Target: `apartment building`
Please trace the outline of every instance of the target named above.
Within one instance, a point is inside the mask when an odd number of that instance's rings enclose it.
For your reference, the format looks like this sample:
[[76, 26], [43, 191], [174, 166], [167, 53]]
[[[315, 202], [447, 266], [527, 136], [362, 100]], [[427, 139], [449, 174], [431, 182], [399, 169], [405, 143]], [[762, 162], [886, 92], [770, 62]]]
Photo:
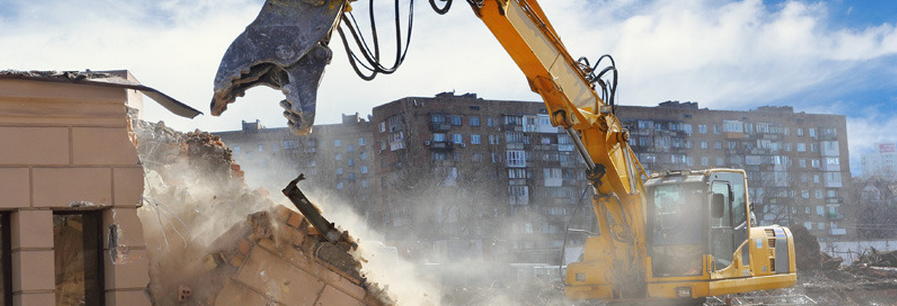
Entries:
[[893, 143], [879, 143], [875, 145], [873, 152], [862, 155], [862, 176], [867, 179], [875, 177], [880, 178], [893, 178], [897, 172], [897, 144]]
[[652, 107], [618, 106], [616, 114], [631, 132], [631, 145], [647, 171], [723, 167], [744, 169], [747, 173], [751, 201], [760, 224], [804, 225], [822, 241], [837, 240], [854, 233], [846, 224], [852, 222], [851, 211], [843, 199], [851, 199], [852, 185], [850, 171], [845, 117], [841, 115], [795, 113], [792, 107], [765, 106], [749, 111], [724, 111], [700, 109], [697, 103], [668, 101]]
[[[588, 224], [592, 215], [588, 197], [581, 198], [586, 186], [582, 162], [567, 134], [551, 125], [544, 104], [537, 102], [483, 100], [474, 94], [440, 93], [434, 97], [407, 97], [375, 107], [368, 122], [350, 119], [342, 124], [317, 126], [309, 139], [291, 135], [287, 129], [254, 129], [253, 124], [232, 135], [218, 134], [235, 150], [235, 159], [245, 166], [266, 167], [317, 175], [315, 188], [335, 190], [342, 194], [355, 194], [350, 199], [404, 256], [430, 262], [470, 258], [495, 261], [559, 263], [565, 228], [576, 210], [575, 222]], [[845, 116], [795, 113], [791, 107], [763, 107], [749, 111], [719, 111], [699, 108], [696, 102], [665, 102], [655, 107], [616, 106], [616, 114], [631, 132], [631, 144], [646, 171], [724, 167], [747, 170], [751, 200], [760, 224], [804, 225], [822, 240], [837, 240], [853, 234], [846, 222], [853, 218], [846, 204], [852, 186], [849, 171]], [[289, 164], [271, 165], [276, 161], [258, 159], [260, 144], [263, 150], [284, 152]], [[581, 243], [584, 235], [569, 235], [568, 245]]]

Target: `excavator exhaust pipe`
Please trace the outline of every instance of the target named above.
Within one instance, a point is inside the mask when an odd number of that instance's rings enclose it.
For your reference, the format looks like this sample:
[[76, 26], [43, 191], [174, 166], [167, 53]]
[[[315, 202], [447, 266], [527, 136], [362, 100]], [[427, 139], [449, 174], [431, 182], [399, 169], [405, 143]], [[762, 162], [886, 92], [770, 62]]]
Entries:
[[233, 41], [221, 60], [214, 82], [214, 95], [210, 105], [212, 115], [218, 116], [226, 110], [228, 105], [244, 95], [249, 88], [262, 85], [281, 90], [286, 99], [280, 102], [292, 132], [301, 135], [310, 134], [314, 122], [317, 91], [325, 66], [331, 61], [332, 53], [328, 46], [333, 30], [337, 25], [346, 4], [346, 0], [267, 0], [256, 19]]

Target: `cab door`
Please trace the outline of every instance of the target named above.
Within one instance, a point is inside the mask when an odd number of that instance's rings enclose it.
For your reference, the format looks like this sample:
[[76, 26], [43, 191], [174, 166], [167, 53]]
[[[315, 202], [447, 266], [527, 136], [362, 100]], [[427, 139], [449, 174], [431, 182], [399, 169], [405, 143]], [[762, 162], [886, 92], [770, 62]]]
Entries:
[[735, 249], [734, 238], [734, 229], [732, 223], [732, 187], [729, 181], [725, 180], [713, 180], [711, 183], [710, 197], [711, 199], [716, 195], [721, 195], [723, 199], [721, 213], [710, 213], [710, 250], [713, 258], [711, 270], [717, 271], [729, 266], [732, 262], [733, 253]]

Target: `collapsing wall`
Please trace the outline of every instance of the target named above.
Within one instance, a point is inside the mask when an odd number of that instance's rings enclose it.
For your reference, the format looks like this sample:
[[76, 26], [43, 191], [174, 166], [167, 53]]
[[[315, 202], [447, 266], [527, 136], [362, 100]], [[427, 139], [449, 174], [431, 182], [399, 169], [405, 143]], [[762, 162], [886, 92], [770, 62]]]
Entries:
[[354, 247], [351, 241], [329, 242], [309, 224], [303, 216], [274, 202], [265, 190], [249, 190], [243, 181], [239, 165], [233, 163], [230, 151], [214, 136], [199, 131], [185, 134], [174, 131], [159, 124], [136, 122], [134, 128], [141, 160], [146, 170], [146, 184], [143, 206], [140, 210], [150, 263], [149, 292], [154, 305], [173, 305], [184, 302], [195, 305], [382, 305], [380, 290], [365, 281], [359, 272], [360, 264], [349, 253]]

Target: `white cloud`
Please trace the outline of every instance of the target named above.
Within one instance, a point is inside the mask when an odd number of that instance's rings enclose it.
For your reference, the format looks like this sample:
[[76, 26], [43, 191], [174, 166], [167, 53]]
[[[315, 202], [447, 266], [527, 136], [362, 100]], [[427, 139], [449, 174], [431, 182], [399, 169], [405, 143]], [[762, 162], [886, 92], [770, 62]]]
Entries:
[[[892, 87], [897, 56], [897, 31], [893, 22], [862, 28], [836, 28], [831, 26], [827, 4], [790, 1], [770, 6], [759, 0], [733, 1], [690, 0], [686, 1], [646, 1], [552, 0], [541, 4], [573, 56], [587, 55], [593, 59], [605, 53], [613, 54], [620, 70], [619, 103], [649, 106], [664, 100], [691, 100], [713, 109], [748, 109], [767, 104], [793, 105], [798, 109], [827, 109], [812, 101], [794, 99], [809, 96], [821, 99], [844, 92], [877, 86]], [[82, 70], [129, 69], [144, 83], [169, 94], [201, 110], [207, 111], [214, 74], [220, 59], [230, 42], [253, 20], [261, 6], [262, 0], [77, 1], [35, 1], [11, 0], [0, 15], [0, 65], [3, 69]], [[426, 1], [418, 1], [411, 49], [404, 66], [396, 73], [366, 83], [353, 75], [337, 37], [331, 45], [335, 52], [333, 61], [326, 71], [319, 95], [318, 122], [326, 123], [339, 122], [339, 113], [369, 113], [371, 107], [407, 96], [429, 96], [442, 91], [475, 92], [488, 99], [515, 99], [536, 100], [522, 74], [462, 0], [444, 17], [431, 12]], [[192, 121], [177, 119], [156, 107], [147, 107], [148, 120], [164, 120], [178, 129], [190, 130], [196, 127], [208, 130], [239, 129], [239, 120], [261, 119], [267, 126], [283, 126], [278, 91], [254, 88], [220, 117], [202, 116]], [[854, 132], [884, 123], [851, 118], [851, 152], [859, 152], [868, 134]], [[383, 37], [392, 37], [387, 24], [393, 16], [383, 15], [379, 17]], [[364, 2], [355, 2], [356, 12], [364, 12]], [[846, 101], [846, 109], [862, 101]], [[888, 120], [874, 116], [868, 120]]]

